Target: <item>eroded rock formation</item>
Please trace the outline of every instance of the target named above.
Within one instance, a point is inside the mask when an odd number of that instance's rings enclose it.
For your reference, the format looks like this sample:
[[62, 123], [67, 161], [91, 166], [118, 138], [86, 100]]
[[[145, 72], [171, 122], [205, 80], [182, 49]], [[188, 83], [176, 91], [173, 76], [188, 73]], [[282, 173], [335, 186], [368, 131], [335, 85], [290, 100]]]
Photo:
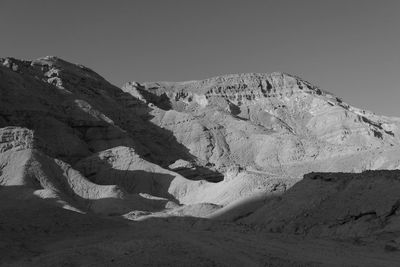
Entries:
[[[24, 61], [11, 58], [0, 59], [0, 182], [2, 186], [24, 186], [33, 189], [34, 193], [71, 209], [109, 214], [124, 214], [135, 211], [158, 212], [168, 209], [173, 214], [192, 213], [195, 206], [210, 212], [216, 208], [256, 193], [267, 194], [284, 192], [305, 174], [314, 171], [337, 171], [358, 172], [368, 169], [395, 169], [399, 167], [400, 119], [381, 116], [352, 107], [337, 97], [297, 77], [282, 73], [228, 75], [200, 81], [176, 82], [127, 83], [122, 89], [116, 87], [88, 68], [70, 63], [56, 57], [46, 57], [31, 61]], [[180, 205], [190, 205], [186, 209]]]

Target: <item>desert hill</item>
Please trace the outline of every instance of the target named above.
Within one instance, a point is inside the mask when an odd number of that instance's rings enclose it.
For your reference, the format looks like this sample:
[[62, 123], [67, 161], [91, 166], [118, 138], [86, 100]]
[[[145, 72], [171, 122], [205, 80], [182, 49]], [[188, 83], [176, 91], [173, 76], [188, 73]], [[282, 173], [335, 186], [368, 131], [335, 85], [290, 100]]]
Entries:
[[[144, 223], [151, 221], [156, 227], [165, 227], [177, 234], [181, 226], [191, 237], [180, 239], [167, 235], [173, 244], [182, 243], [208, 251], [207, 240], [213, 240], [213, 247], [217, 249], [219, 242], [213, 234], [226, 226], [223, 232], [235, 236], [245, 245], [255, 242], [260, 246], [275, 247], [266, 241], [258, 243], [256, 230], [268, 236], [271, 232], [281, 235], [300, 235], [310, 239], [331, 238], [346, 240], [362, 239], [372, 243], [381, 238], [383, 245], [399, 236], [397, 192], [400, 162], [400, 118], [382, 116], [351, 106], [338, 97], [298, 77], [284, 73], [259, 74], [253, 73], [228, 75], [197, 81], [175, 82], [128, 82], [121, 88], [114, 86], [89, 68], [71, 63], [56, 57], [44, 57], [32, 61], [9, 58], [0, 59], [0, 201], [0, 210], [8, 216], [1, 219], [0, 231], [16, 230], [29, 248], [34, 247], [34, 233], [52, 226], [51, 213], [62, 218], [53, 222], [59, 225], [64, 219], [77, 235], [81, 234], [82, 224], [74, 224], [74, 217], [95, 228], [89, 235], [103, 231], [110, 236], [114, 227], [119, 231], [113, 240], [122, 246], [131, 246], [122, 232], [134, 233], [128, 220], [150, 236], [165, 235], [154, 231]], [[248, 256], [233, 261], [225, 251], [214, 259], [216, 263], [230, 262], [234, 265], [261, 264], [237, 246], [231, 248]], [[7, 241], [0, 241], [0, 246], [11, 244], [17, 253], [36, 255], [7, 234]], [[277, 266], [291, 266], [295, 262], [310, 262], [296, 252], [291, 261], [282, 260], [282, 253], [278, 252]], [[35, 260], [53, 265], [61, 263], [55, 255]], [[37, 221], [45, 220], [44, 227], [29, 223], [29, 218], [40, 212]], [[317, 262], [327, 262], [313, 254], [315, 247], [309, 245], [307, 255]], [[7, 262], [17, 259], [12, 248], [6, 251]], [[92, 242], [87, 257], [89, 264], [96, 253]], [[88, 250], [86, 239], [70, 240], [71, 247], [80, 242]], [[278, 247], [292, 246], [294, 252], [297, 245], [276, 242]], [[336, 258], [330, 250], [336, 243], [327, 242], [328, 254]], [[59, 226], [54, 226], [56, 234], [67, 235]], [[168, 256], [166, 261], [176, 265], [176, 258]], [[204, 234], [204, 244], [193, 241]], [[172, 244], [156, 244], [165, 250]], [[358, 259], [343, 258], [358, 265]], [[202, 264], [210, 265], [203, 253]], [[34, 232], [22, 238], [27, 229]], [[260, 259], [266, 255], [256, 249]], [[76, 252], [68, 251], [64, 260]], [[375, 263], [385, 255], [370, 260]], [[361, 255], [368, 255], [369, 251], [361, 250]], [[95, 227], [98, 218], [100, 227]], [[386, 170], [373, 172], [367, 170]]]
[[89, 210], [122, 214], [135, 209], [151, 211], [186, 204], [209, 203], [223, 205], [255, 193], [283, 192], [300, 179], [303, 175], [312, 171], [337, 171], [358, 172], [369, 169], [396, 169], [399, 165], [399, 119], [381, 116], [350, 106], [337, 97], [298, 78], [284, 73], [228, 75], [201, 81], [177, 82], [128, 83], [120, 89], [112, 85], [88, 68], [70, 63], [55, 57], [46, 57], [31, 61], [24, 61], [8, 58], [1, 60], [1, 100], [0, 112], [2, 172], [1, 185], [22, 185], [49, 191], [41, 196], [51, 196], [79, 210]]

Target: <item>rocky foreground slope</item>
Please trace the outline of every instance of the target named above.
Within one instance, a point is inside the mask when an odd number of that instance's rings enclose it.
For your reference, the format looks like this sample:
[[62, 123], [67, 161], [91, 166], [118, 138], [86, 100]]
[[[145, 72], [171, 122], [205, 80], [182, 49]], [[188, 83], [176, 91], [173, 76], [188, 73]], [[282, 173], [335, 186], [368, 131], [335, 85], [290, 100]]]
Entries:
[[325, 237], [343, 239], [350, 238], [368, 241], [376, 239], [392, 239], [400, 249], [400, 199], [398, 193], [400, 189], [400, 171], [367, 171], [359, 174], [351, 173], [312, 173], [305, 175], [304, 179], [295, 185], [284, 194], [270, 199], [263, 206], [239, 221], [251, 224], [259, 224], [273, 232], [280, 232], [293, 233], [318, 237]]

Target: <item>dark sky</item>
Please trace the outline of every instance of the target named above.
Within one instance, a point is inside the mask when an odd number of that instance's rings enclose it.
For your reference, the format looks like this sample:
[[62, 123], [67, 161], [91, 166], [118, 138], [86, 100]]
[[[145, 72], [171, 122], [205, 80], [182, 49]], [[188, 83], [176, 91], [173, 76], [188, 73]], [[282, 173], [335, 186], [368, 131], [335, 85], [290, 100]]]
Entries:
[[0, 57], [12, 56], [17, 58], [32, 59], [48, 55], [55, 55], [70, 61], [88, 66], [118, 86], [128, 81], [149, 81], [164, 80], [175, 81], [199, 79], [230, 73], [281, 71], [297, 75], [341, 97], [350, 104], [382, 114], [400, 116], [400, 0], [353, 1], [293, 0], [260, 1], [184, 0], [133, 0], [127, 1], [75, 0], [0, 0]]

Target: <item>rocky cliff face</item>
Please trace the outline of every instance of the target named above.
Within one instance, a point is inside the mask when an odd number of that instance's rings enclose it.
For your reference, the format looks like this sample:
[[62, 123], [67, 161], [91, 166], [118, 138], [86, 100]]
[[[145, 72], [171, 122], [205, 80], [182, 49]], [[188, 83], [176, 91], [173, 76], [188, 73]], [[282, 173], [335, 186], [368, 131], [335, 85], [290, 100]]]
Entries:
[[11, 58], [0, 59], [0, 185], [30, 187], [35, 194], [71, 209], [121, 215], [136, 210], [152, 212], [179, 208], [183, 212], [181, 205], [208, 203], [223, 205], [255, 193], [284, 192], [306, 173], [313, 171], [342, 171], [357, 172], [368, 169], [399, 168], [400, 120], [376, 115], [350, 106], [337, 97], [296, 77], [281, 73], [228, 75], [200, 81], [178, 82], [127, 83], [122, 89], [115, 87], [91, 70], [83, 66], [72, 64], [55, 57], [47, 57], [31, 61], [24, 61]]
[[[167, 82], [143, 83], [130, 82], [125, 85], [122, 90], [135, 96], [143, 102], [153, 106], [151, 122], [172, 132], [178, 141], [186, 147], [202, 164], [206, 164], [223, 173], [236, 166], [238, 170], [295, 178], [312, 170], [337, 171], [361, 171], [365, 169], [384, 167], [397, 169], [398, 163], [391, 160], [388, 151], [397, 150], [399, 143], [399, 119], [380, 116], [350, 106], [337, 97], [312, 85], [297, 77], [282, 73], [250, 74], [229, 75], [206, 80], [175, 83]], [[347, 165], [342, 158], [346, 158], [350, 161]]]

